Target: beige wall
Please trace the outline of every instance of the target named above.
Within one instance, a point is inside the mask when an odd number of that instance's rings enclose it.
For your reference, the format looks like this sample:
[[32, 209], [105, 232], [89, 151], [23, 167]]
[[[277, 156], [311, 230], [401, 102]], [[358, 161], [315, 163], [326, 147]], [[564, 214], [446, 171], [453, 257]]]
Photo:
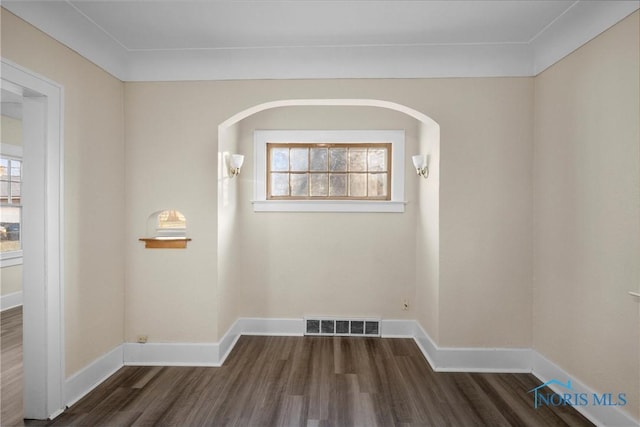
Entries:
[[[125, 84], [127, 120], [127, 275], [127, 341], [143, 333], [158, 341], [215, 342], [234, 316], [227, 313], [221, 321], [215, 311], [227, 289], [220, 289], [216, 267], [217, 253], [218, 222], [217, 189], [217, 126], [236, 113], [266, 101], [302, 98], [369, 98], [397, 102], [427, 114], [441, 125], [439, 314], [424, 315], [425, 323], [439, 317], [439, 326], [424, 325], [430, 331], [439, 331], [439, 341], [449, 346], [529, 347], [531, 334], [531, 167], [533, 78], [493, 79], [236, 81]], [[382, 219], [405, 240], [395, 239], [383, 255], [378, 239], [367, 240], [373, 245], [362, 248], [369, 262], [385, 255], [395, 264], [383, 277], [397, 286], [408, 286], [423, 259], [416, 258], [416, 243], [402, 219], [418, 213], [412, 204], [405, 215], [373, 216], [364, 221], [377, 226]], [[150, 213], [170, 206], [187, 214], [192, 241], [184, 253], [144, 251], [136, 240], [144, 231], [144, 221]], [[362, 224], [354, 216], [323, 214], [257, 214], [269, 225], [257, 232], [269, 251], [282, 245], [275, 240], [284, 221], [307, 231], [310, 239], [323, 232], [313, 228], [316, 217], [325, 216], [330, 227], [357, 228]], [[276, 288], [260, 290], [286, 298], [274, 302], [276, 309], [261, 308], [261, 312], [242, 314], [281, 316], [303, 312], [284, 308], [301, 302], [277, 286], [291, 287], [282, 277], [304, 275], [297, 264], [286, 271], [262, 271]], [[361, 298], [353, 293], [348, 298], [320, 309], [324, 312], [356, 312]], [[417, 316], [396, 311], [400, 301], [395, 294], [391, 302], [378, 302], [375, 310], [386, 316]], [[289, 118], [312, 124], [313, 116], [298, 111]], [[263, 265], [261, 259], [243, 260], [240, 265]], [[408, 253], [403, 245], [413, 250], [408, 260], [392, 252]], [[408, 185], [418, 185], [418, 180], [408, 170]], [[246, 273], [249, 283], [258, 284], [253, 270]], [[251, 171], [246, 168], [238, 181], [245, 183]], [[415, 307], [439, 307], [426, 300]], [[420, 130], [415, 129], [413, 138], [419, 138]], [[423, 292], [423, 300], [432, 297]]]
[[531, 342], [532, 219], [531, 176], [533, 79], [463, 79], [453, 81], [457, 90], [428, 92], [428, 97], [436, 100], [435, 110], [444, 110], [433, 116], [440, 125], [441, 136], [440, 155], [440, 234], [439, 345], [449, 347], [529, 347]]
[[[126, 268], [126, 341], [135, 341], [138, 335], [148, 335], [150, 342], [214, 342], [218, 340], [217, 234], [218, 222], [217, 187], [218, 183], [217, 160], [217, 124], [224, 119], [219, 109], [228, 101], [200, 89], [201, 85], [208, 87], [208, 83], [182, 84], [178, 83], [125, 84], [127, 178], [126, 225], [126, 253], [128, 262]], [[138, 239], [146, 234], [146, 220], [151, 213], [165, 209], [175, 209], [183, 213], [187, 220], [187, 234], [193, 239], [185, 250], [147, 250]]]
[[[239, 315], [300, 316], [316, 309], [325, 313], [417, 318], [441, 347], [533, 347], [598, 391], [625, 391], [629, 397], [628, 410], [639, 418], [639, 304], [625, 293], [639, 284], [639, 236], [638, 12], [535, 78], [240, 81], [124, 84], [2, 9], [2, 56], [65, 86], [65, 326], [67, 374], [72, 374], [124, 340], [133, 342], [140, 333], [157, 342], [216, 342]], [[249, 207], [251, 166], [250, 155], [240, 178], [228, 180], [220, 172], [218, 153], [245, 148], [251, 131], [258, 126], [282, 127], [293, 121], [299, 126], [371, 126], [373, 116], [390, 128], [407, 127], [417, 151], [433, 150], [431, 180], [422, 182], [407, 172], [407, 213], [402, 215], [254, 214]], [[318, 244], [316, 256], [332, 262], [332, 237], [314, 227], [320, 217], [332, 228], [359, 238], [366, 234], [364, 227], [380, 227], [385, 235], [354, 242], [348, 249], [361, 252], [366, 281], [378, 283], [375, 297], [360, 297], [371, 288], [354, 286], [343, 299], [334, 299], [328, 290], [317, 291], [318, 302], [303, 303], [308, 294], [295, 285], [308, 274], [309, 259], [300, 255], [291, 228]], [[426, 131], [394, 113], [336, 115], [331, 111], [329, 125], [303, 109], [259, 114], [232, 129], [227, 145], [218, 147], [217, 125], [239, 111], [267, 101], [295, 98], [370, 98], [397, 102], [429, 115], [441, 126], [440, 151], [427, 146]], [[171, 207], [186, 214], [191, 241], [186, 251], [146, 250], [137, 239], [145, 234], [148, 214]], [[400, 312], [399, 292], [413, 299], [409, 313]], [[387, 268], [371, 267], [378, 259], [387, 263]], [[287, 266], [284, 256], [304, 263]]]
[[[236, 267], [242, 278], [241, 316], [276, 317], [302, 317], [306, 315], [323, 315], [394, 318], [415, 318], [415, 313], [402, 310], [402, 299], [415, 300], [415, 236], [417, 203], [416, 194], [417, 179], [409, 175], [405, 180], [405, 198], [408, 202], [404, 213], [255, 213], [250, 202], [253, 196], [253, 134], [256, 129], [380, 130], [395, 129], [405, 130], [405, 153], [416, 153], [418, 149], [418, 121], [402, 113], [375, 107], [288, 107], [268, 110], [250, 117], [241, 122], [240, 151], [247, 154], [248, 166], [241, 175], [238, 207], [240, 226], [239, 244], [243, 249], [241, 262]], [[406, 167], [411, 164], [410, 158], [405, 156]]]
[[5, 10], [1, 8], [2, 56], [64, 86], [64, 272], [66, 373], [70, 375], [123, 342], [124, 314], [124, 232], [124, 138], [123, 83]]
[[640, 283], [640, 184], [639, 29], [639, 16], [637, 12], [538, 76], [535, 81], [534, 210], [535, 215], [534, 266], [534, 348], [591, 388], [601, 392], [625, 392], [629, 403], [624, 409], [640, 420], [640, 325], [638, 301], [626, 293], [630, 290], [637, 290]]
[[[22, 291], [22, 265], [14, 265], [16, 266], [3, 267], [0, 271], [0, 295], [6, 295]], [[22, 146], [22, 121], [17, 119], [5, 116], [0, 116], [1, 121], [0, 130], [0, 144], [6, 144], [18, 146]]]
[[219, 142], [218, 148], [219, 152], [217, 173], [218, 177], [218, 250], [217, 255], [218, 285], [219, 289], [217, 309], [218, 317], [218, 336], [223, 336], [239, 316], [240, 311], [242, 287], [243, 268], [248, 268], [244, 263], [247, 252], [240, 237], [242, 231], [242, 225], [239, 220], [239, 197], [238, 192], [241, 180], [246, 179], [246, 175], [251, 169], [251, 163], [247, 156], [240, 176], [232, 178], [228, 174], [229, 162], [229, 155], [237, 153], [247, 153], [246, 147], [241, 147], [239, 139], [239, 124], [235, 124], [226, 129]]
[[411, 306], [417, 320], [435, 342], [439, 342], [440, 288], [440, 148], [440, 127], [429, 124], [421, 123], [419, 148], [416, 152], [427, 155], [429, 172], [427, 180], [416, 178], [411, 167], [407, 169], [408, 179], [418, 179], [418, 202], [416, 232], [416, 296]]

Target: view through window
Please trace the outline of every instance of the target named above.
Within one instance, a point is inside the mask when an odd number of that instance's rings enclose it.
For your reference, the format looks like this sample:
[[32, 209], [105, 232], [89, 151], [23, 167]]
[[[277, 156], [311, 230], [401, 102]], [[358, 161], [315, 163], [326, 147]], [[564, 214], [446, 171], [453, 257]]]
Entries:
[[352, 200], [391, 200], [391, 143], [267, 143], [267, 198], [273, 200], [283, 199]]
[[17, 159], [5, 157], [0, 157], [0, 247], [2, 253], [16, 252], [21, 250], [21, 218], [22, 214], [21, 195], [22, 167], [22, 161]]

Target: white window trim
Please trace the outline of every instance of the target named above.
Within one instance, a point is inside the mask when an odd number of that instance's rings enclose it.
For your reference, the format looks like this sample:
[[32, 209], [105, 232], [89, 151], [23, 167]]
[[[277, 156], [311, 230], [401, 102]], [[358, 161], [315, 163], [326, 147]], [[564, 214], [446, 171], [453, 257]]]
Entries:
[[[22, 249], [17, 251], [13, 251], [0, 253], [0, 268], [22, 265], [23, 261], [23, 253]], [[22, 146], [14, 145], [4, 143], [6, 144], [0, 144], [0, 156], [22, 161], [23, 154], [23, 150]]]
[[11, 266], [22, 265], [23, 261], [23, 250], [15, 251], [5, 252], [0, 254], [0, 268], [11, 267]]
[[4, 144], [0, 143], [0, 153], [3, 157], [7, 157], [14, 158], [18, 160], [22, 160], [23, 154], [23, 150], [22, 146], [4, 143]]
[[[404, 156], [405, 130], [255, 130], [254, 135], [254, 194], [253, 207], [255, 212], [366, 212], [399, 213], [404, 212], [406, 202], [404, 198]], [[267, 142], [290, 143], [369, 143], [388, 142], [392, 144], [392, 177], [391, 200], [267, 200], [266, 195], [266, 146]]]

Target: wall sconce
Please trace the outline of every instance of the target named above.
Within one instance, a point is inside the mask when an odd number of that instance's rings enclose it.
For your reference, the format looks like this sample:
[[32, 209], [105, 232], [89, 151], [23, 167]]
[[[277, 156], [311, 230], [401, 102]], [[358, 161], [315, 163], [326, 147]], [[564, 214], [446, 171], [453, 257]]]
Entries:
[[243, 164], [244, 160], [244, 155], [238, 154], [231, 154], [229, 162], [229, 173], [231, 178], [232, 178], [240, 174], [241, 168]]
[[426, 179], [429, 175], [429, 171], [427, 163], [427, 155], [419, 155], [412, 156], [412, 160], [418, 176], [421, 176]]

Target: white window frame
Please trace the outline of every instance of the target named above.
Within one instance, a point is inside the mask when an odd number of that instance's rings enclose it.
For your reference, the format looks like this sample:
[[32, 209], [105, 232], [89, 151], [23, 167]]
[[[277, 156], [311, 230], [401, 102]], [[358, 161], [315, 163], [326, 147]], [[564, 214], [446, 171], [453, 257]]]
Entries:
[[[254, 194], [253, 207], [255, 212], [362, 212], [403, 213], [405, 208], [404, 191], [404, 178], [405, 172], [404, 161], [405, 130], [399, 130], [255, 130], [254, 135]], [[267, 200], [266, 166], [267, 156], [267, 142], [272, 143], [304, 144], [315, 143], [375, 143], [380, 142], [391, 143], [391, 200]]]
[[[21, 249], [16, 251], [0, 252], [0, 268], [9, 267], [23, 264], [23, 250]], [[18, 160], [22, 163], [23, 152], [21, 146], [9, 144], [0, 144], [0, 156], [14, 160]], [[22, 240], [22, 221], [20, 231], [21, 235], [20, 239]]]

